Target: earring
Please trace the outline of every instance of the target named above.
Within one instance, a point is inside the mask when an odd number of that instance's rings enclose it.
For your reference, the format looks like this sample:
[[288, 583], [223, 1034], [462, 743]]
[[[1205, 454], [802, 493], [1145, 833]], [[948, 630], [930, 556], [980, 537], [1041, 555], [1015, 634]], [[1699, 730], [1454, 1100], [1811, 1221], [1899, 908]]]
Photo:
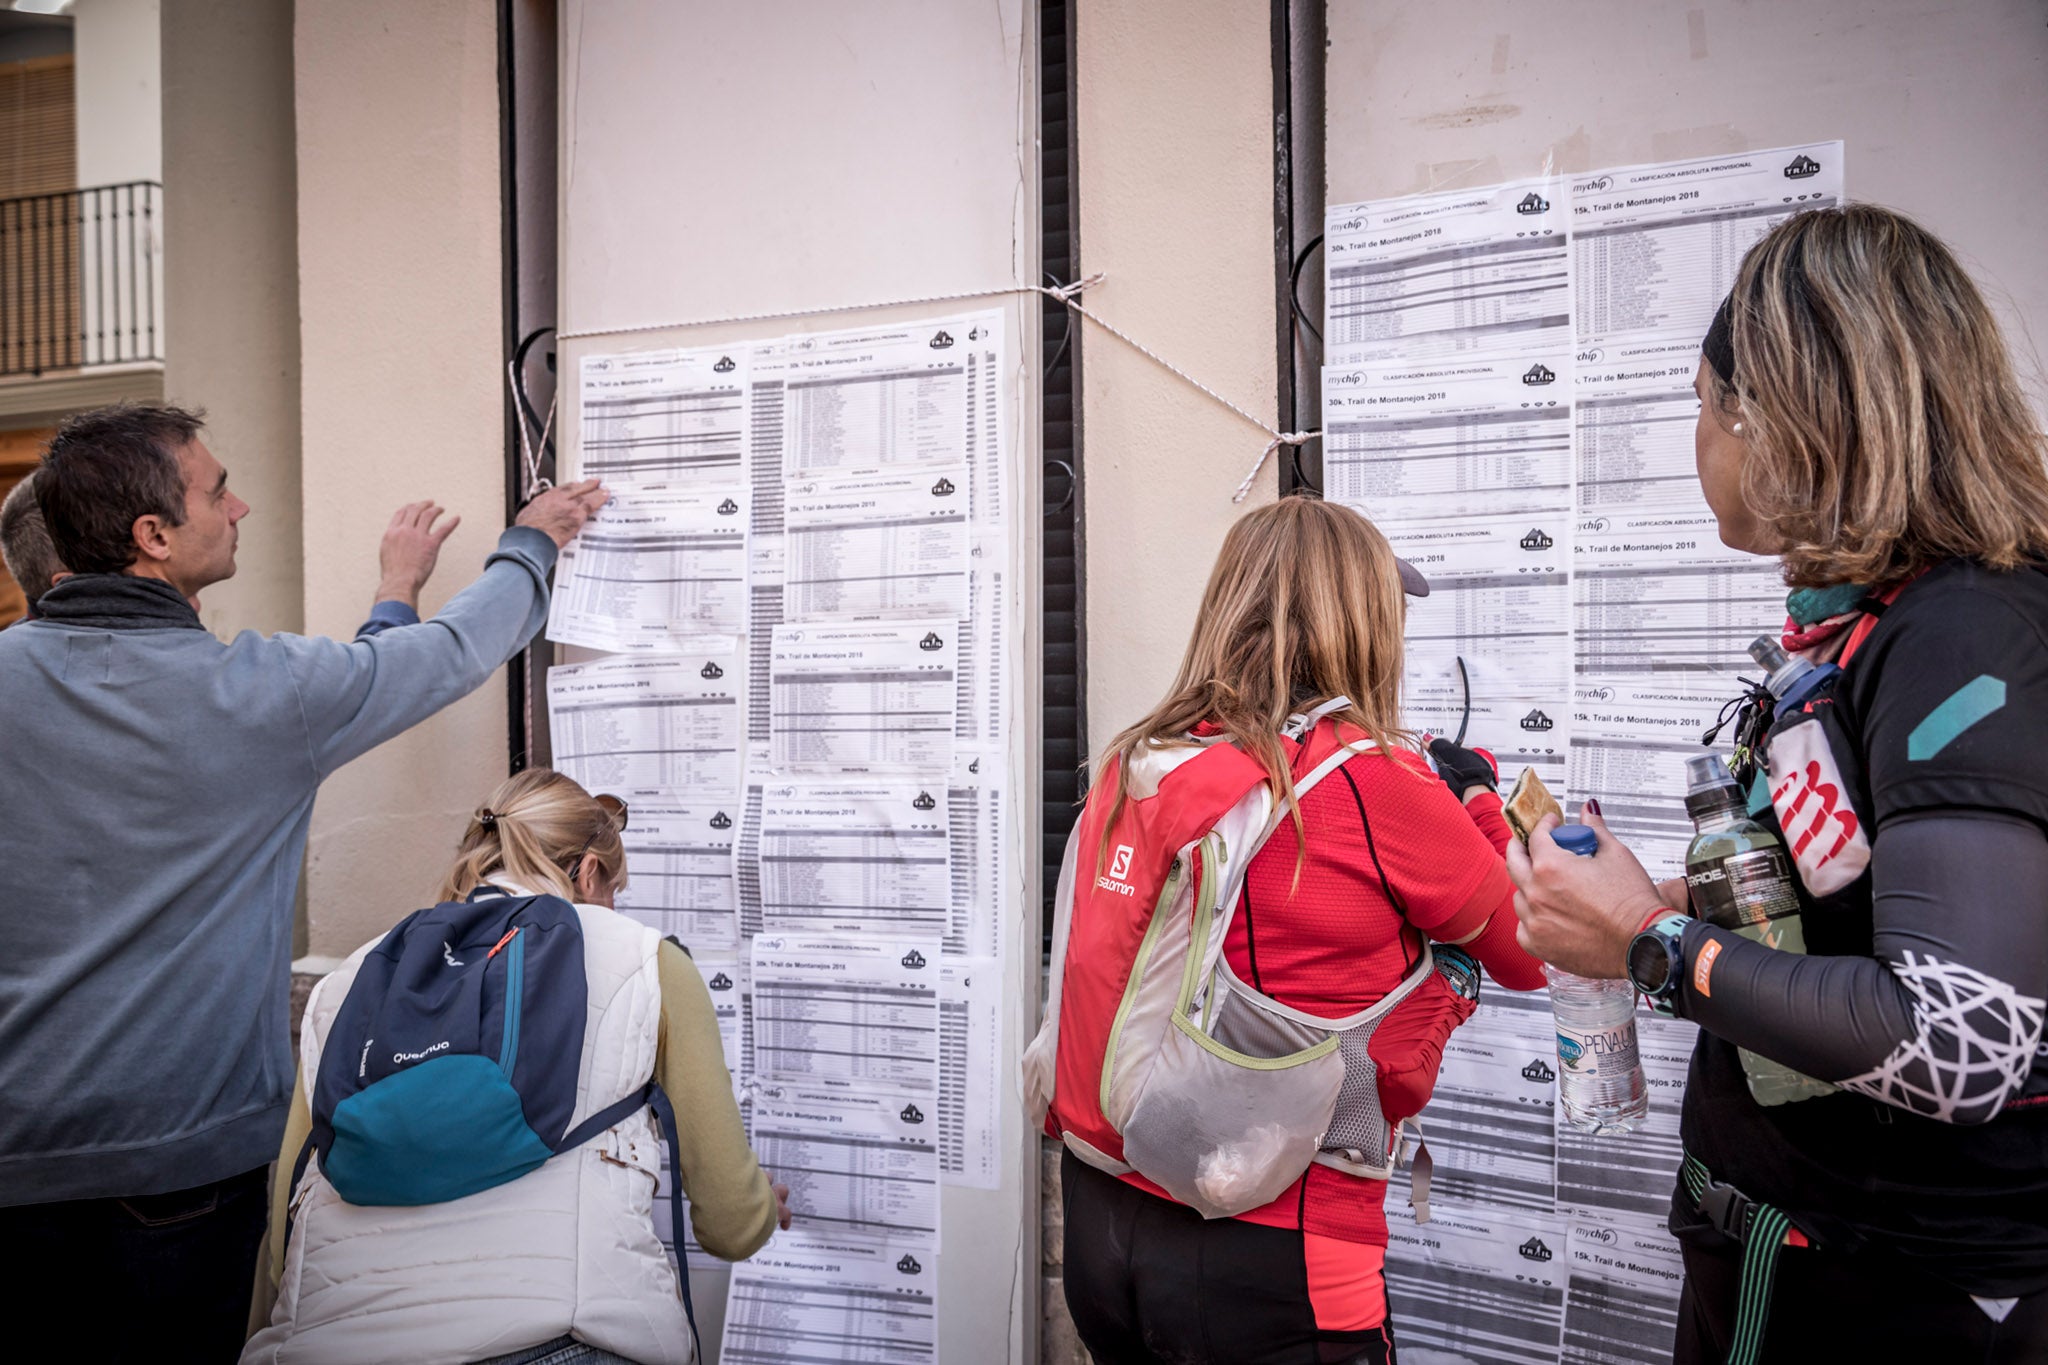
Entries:
[[1744, 424], [1738, 420], [1731, 425], [1731, 433], [1740, 436], [1744, 430]]

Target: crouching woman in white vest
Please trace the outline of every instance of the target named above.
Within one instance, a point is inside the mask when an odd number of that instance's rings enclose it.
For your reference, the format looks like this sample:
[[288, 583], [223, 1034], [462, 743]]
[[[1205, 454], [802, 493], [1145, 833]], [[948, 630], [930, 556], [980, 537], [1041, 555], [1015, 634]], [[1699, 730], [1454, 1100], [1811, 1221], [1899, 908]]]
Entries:
[[[277, 1297], [268, 1325], [249, 1342], [242, 1361], [280, 1364], [381, 1361], [561, 1365], [571, 1362], [690, 1362], [696, 1348], [681, 1289], [653, 1222], [655, 1182], [662, 1167], [658, 1126], [644, 1104], [611, 1127], [511, 1180], [444, 1202], [403, 1207], [345, 1202], [313, 1159], [292, 1179], [313, 1126], [307, 1091], [338, 1012], [379, 937], [314, 987], [303, 1022], [299, 1079], [274, 1181], [269, 1273]], [[442, 902], [551, 894], [573, 903], [581, 931], [588, 1002], [574, 1113], [592, 1115], [657, 1081], [674, 1105], [680, 1174], [697, 1242], [713, 1256], [743, 1260], [789, 1223], [786, 1187], [772, 1185], [746, 1142], [706, 985], [684, 953], [653, 930], [609, 908], [626, 879], [623, 806], [547, 769], [530, 769], [503, 782], [471, 821], [441, 895]]]

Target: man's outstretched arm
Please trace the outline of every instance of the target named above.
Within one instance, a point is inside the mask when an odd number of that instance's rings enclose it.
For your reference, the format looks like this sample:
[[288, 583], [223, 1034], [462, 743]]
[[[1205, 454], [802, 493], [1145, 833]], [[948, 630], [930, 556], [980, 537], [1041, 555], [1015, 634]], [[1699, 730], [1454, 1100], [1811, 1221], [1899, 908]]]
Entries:
[[300, 693], [314, 766], [322, 777], [476, 689], [533, 637], [547, 619], [546, 581], [560, 547], [568, 543], [610, 495], [595, 479], [546, 491], [527, 505], [486, 562], [483, 574], [448, 603], [433, 619], [416, 625], [394, 626], [347, 645], [332, 640], [278, 637], [292, 652], [291, 669]]

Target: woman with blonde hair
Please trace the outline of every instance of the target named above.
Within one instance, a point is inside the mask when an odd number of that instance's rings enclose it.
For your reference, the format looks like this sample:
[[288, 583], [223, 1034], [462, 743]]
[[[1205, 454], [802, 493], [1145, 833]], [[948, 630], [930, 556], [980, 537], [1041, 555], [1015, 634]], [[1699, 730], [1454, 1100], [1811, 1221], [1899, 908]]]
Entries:
[[[1539, 966], [1516, 946], [1512, 892], [1499, 851], [1509, 838], [1488, 759], [1439, 740], [1436, 773], [1398, 726], [1405, 594], [1426, 595], [1428, 585], [1356, 511], [1295, 496], [1241, 518], [1227, 533], [1174, 684], [1151, 712], [1111, 741], [1069, 856], [1082, 892], [1062, 895], [1058, 1001], [1049, 1009], [1048, 1130], [1064, 1140], [1065, 1288], [1080, 1336], [1098, 1362], [1385, 1362], [1394, 1359], [1383, 1272], [1387, 1233], [1384, 1203], [1396, 1129], [1428, 1100], [1449, 1032], [1471, 1013], [1479, 984], [1472, 957], [1514, 990], [1541, 985]], [[1232, 1040], [1264, 1074], [1339, 1050], [1342, 1085], [1328, 1118], [1312, 1118], [1297, 1160], [1273, 1161], [1261, 1177], [1238, 1184], [1222, 1147], [1209, 1147], [1186, 1203], [1144, 1173], [1139, 1122], [1110, 1133], [1099, 1098], [1116, 1089], [1089, 1019], [1124, 994], [1116, 1026], [1149, 1010], [1112, 960], [1137, 883], [1153, 875], [1145, 830], [1168, 826], [1201, 832], [1206, 788], [1172, 783], [1215, 757], [1265, 811], [1271, 832], [1245, 863], [1221, 946], [1234, 1001], [1255, 1000], [1262, 1020], [1249, 1033], [1327, 1033], [1336, 1040], [1284, 1058], [1298, 1044]], [[1195, 876], [1216, 875], [1219, 899], [1230, 900], [1220, 845]], [[1431, 953], [1428, 939], [1468, 951]], [[1192, 1114], [1219, 1107], [1194, 1095]], [[1163, 899], [1152, 923], [1175, 917]]]
[[[789, 1221], [786, 1186], [772, 1185], [747, 1145], [704, 981], [678, 945], [611, 909], [627, 878], [624, 804], [547, 769], [528, 769], [502, 782], [469, 822], [436, 906], [361, 948], [313, 989], [302, 1027], [300, 1075], [277, 1167], [269, 1241], [275, 1310], [242, 1355], [245, 1362], [489, 1362], [494, 1365], [691, 1361], [696, 1353], [686, 1291], [657, 1237], [652, 1215], [661, 1139], [643, 1098], [651, 1081], [673, 1103], [675, 1155], [696, 1241], [713, 1256], [744, 1260]], [[512, 1082], [547, 1041], [551, 986], [583, 1033], [560, 1040], [574, 1079], [574, 1112], [594, 1134], [574, 1134], [520, 1175], [438, 1202], [411, 1195], [382, 1202], [348, 1198], [339, 1133], [308, 1160], [323, 1095], [308, 1097], [331, 1039], [357, 1072], [355, 1042], [341, 1042], [358, 984], [421, 922], [432, 926], [422, 954], [428, 991], [447, 997], [468, 989], [508, 945], [534, 944], [499, 961], [524, 963], [525, 997], [509, 994], [496, 1064]], [[405, 1043], [364, 1039], [361, 1066], [448, 1066], [447, 1043], [390, 1053]], [[398, 1118], [426, 1130], [461, 1074], [447, 1069]], [[503, 910], [512, 930], [478, 940], [442, 940], [442, 924]], [[580, 941], [580, 979], [547, 976], [540, 964], [560, 943]], [[458, 1149], [484, 1145], [489, 1127], [462, 1115], [453, 1131]], [[539, 1104], [530, 1088], [518, 1097], [530, 1117]], [[330, 1126], [340, 1130], [344, 1105], [334, 1107]]]
[[[1671, 1215], [1687, 1266], [1676, 1356], [1680, 1362], [1844, 1359], [2048, 1360], [2048, 1054], [2041, 1049], [2048, 952], [2048, 482], [2040, 423], [2023, 396], [1998, 327], [1977, 289], [1944, 244], [1900, 214], [1860, 205], [1794, 215], [1752, 247], [1702, 346], [1696, 449], [1700, 482], [1726, 545], [1779, 558], [1791, 591], [1782, 645], [1814, 671], [1744, 698], [1733, 766], [1752, 815], [1781, 836], [1803, 919], [1805, 954], [1781, 951], [1690, 915], [1683, 883], [1656, 888], [1588, 803], [1598, 853], [1574, 858], [1541, 832], [1509, 860], [1522, 894], [1523, 943], [1547, 961], [1586, 977], [1629, 977], [1657, 1008], [1700, 1025], [1681, 1122], [1685, 1156]], [[1799, 1099], [1745, 1082], [1744, 1051], [1815, 1079]]]

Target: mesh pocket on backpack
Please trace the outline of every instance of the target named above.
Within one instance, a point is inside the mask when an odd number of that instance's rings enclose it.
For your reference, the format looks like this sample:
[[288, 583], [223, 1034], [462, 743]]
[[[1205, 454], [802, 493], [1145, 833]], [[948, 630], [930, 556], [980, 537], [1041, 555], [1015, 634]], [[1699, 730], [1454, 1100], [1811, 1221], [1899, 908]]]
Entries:
[[1123, 1130], [1125, 1160], [1176, 1198], [1210, 1218], [1232, 1216], [1277, 1198], [1309, 1166], [1328, 1127], [1345, 1074], [1337, 1039], [1331, 1032], [1266, 1010], [1231, 990], [1221, 989], [1207, 1034], [1197, 1021], [1176, 1013], [1165, 1034], [1146, 1086]]

